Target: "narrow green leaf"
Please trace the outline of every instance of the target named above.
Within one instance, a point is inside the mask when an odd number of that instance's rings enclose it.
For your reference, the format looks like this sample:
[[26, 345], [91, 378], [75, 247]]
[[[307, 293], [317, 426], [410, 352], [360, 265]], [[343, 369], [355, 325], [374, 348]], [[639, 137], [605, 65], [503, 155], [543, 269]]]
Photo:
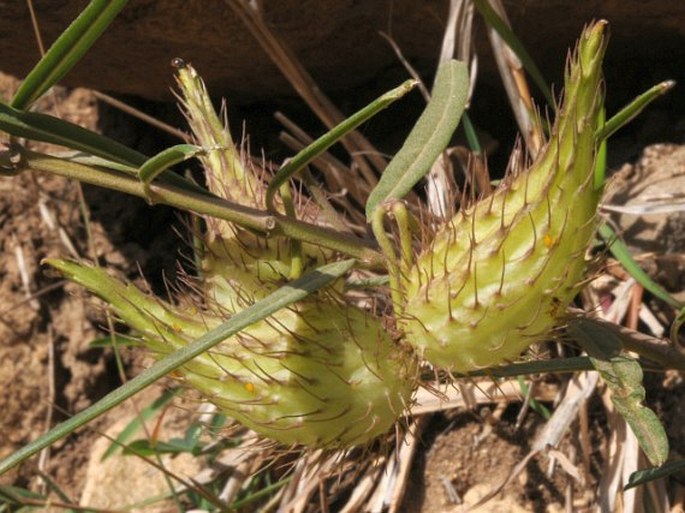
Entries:
[[469, 148], [471, 152], [477, 155], [482, 155], [482, 145], [481, 145], [475, 128], [468, 114], [468, 112], [464, 112], [462, 119], [462, 124], [463, 128], [468, 144]]
[[192, 453], [193, 447], [189, 445], [183, 440], [173, 440], [169, 442], [160, 441], [153, 443], [146, 439], [140, 439], [132, 442], [126, 447], [124, 449], [123, 454], [128, 455], [135, 455], [148, 457], [156, 455], [169, 454]]
[[[537, 413], [546, 420], [550, 419], [552, 414], [545, 406], [545, 405], [535, 399], [536, 398], [531, 397], [529, 401], [530, 408]], [[517, 376], [517, 381], [521, 390], [521, 394], [525, 397], [529, 395], [529, 388], [522, 375]]]
[[110, 393], [93, 405], [78, 413], [68, 420], [55, 427], [35, 441], [31, 442], [0, 462], [0, 475], [67, 435], [116, 406], [198, 355], [210, 349], [222, 341], [250, 325], [273, 314], [282, 308], [302, 299], [317, 290], [330, 284], [350, 270], [355, 265], [355, 260], [346, 260], [323, 266], [309, 273], [300, 279], [288, 284], [246, 309], [236, 314], [228, 321], [187, 346], [165, 357], [124, 385]]
[[[85, 155], [74, 159], [62, 159], [76, 162], [80, 161], [86, 161], [93, 156], [102, 160], [96, 160], [95, 165], [124, 172], [131, 175], [136, 174], [138, 168], [148, 162], [148, 157], [118, 142], [74, 124], [49, 115], [31, 112], [25, 112], [11, 107], [0, 102], [0, 129], [13, 136], [54, 144], [85, 153]], [[160, 178], [164, 182], [184, 189], [209, 195], [209, 192], [189, 180], [170, 171], [165, 171]], [[112, 161], [115, 165], [110, 165], [107, 161]]]
[[158, 176], [172, 166], [196, 156], [204, 151], [201, 147], [189, 144], [179, 144], [166, 149], [154, 156], [148, 159], [138, 170], [138, 177], [146, 185], [152, 182]]
[[641, 113], [643, 109], [656, 99], [667, 92], [675, 86], [675, 81], [670, 80], [659, 83], [637, 97], [605, 123], [598, 131], [595, 136], [598, 142], [606, 140], [618, 130], [624, 126]]
[[468, 95], [469, 83], [467, 67], [463, 62], [451, 60], [442, 63], [438, 69], [431, 100], [410, 133], [402, 147], [385, 169], [377, 186], [370, 194], [366, 207], [367, 220], [371, 220], [377, 207], [382, 203], [391, 199], [402, 199], [412, 188], [430, 169], [440, 154], [446, 147], [463, 113]]
[[658, 479], [664, 478], [677, 473], [685, 472], [685, 460], [678, 460], [665, 463], [663, 465], [653, 468], [636, 471], [629, 476], [628, 484], [623, 488], [626, 490], [652, 481]]
[[509, 364], [470, 372], [466, 375], [454, 373], [451, 374], [456, 378], [483, 376], [497, 378], [556, 372], [571, 373], [583, 370], [591, 370], [593, 367], [588, 357], [580, 356], [578, 357], [560, 358], [556, 358], [548, 360], [538, 360], [527, 362]]
[[317, 139], [284, 164], [278, 171], [271, 181], [267, 190], [266, 203], [269, 210], [274, 211], [273, 197], [283, 184], [299, 171], [347, 134], [372, 117], [402, 97], [414, 88], [418, 83], [414, 80], [409, 80], [394, 89], [385, 93], [326, 133]]
[[83, 57], [126, 4], [128, 0], [92, 0], [89, 4], [62, 34], [58, 38], [21, 84], [10, 105], [18, 109], [26, 109], [73, 68], [76, 63]]
[[131, 347], [140, 346], [143, 344], [134, 338], [121, 335], [110, 335], [93, 340], [88, 345], [89, 348], [94, 349], [101, 349], [112, 348], [113, 344], [119, 347]]
[[19, 110], [0, 102], [0, 129], [12, 136], [49, 143], [65, 147], [126, 165], [136, 169], [144, 164], [147, 159], [146, 156], [113, 140], [72, 123], [44, 114]]
[[602, 328], [600, 324], [580, 323], [569, 324], [569, 331], [574, 338], [589, 355], [592, 363], [610, 389], [612, 401], [618, 412], [630, 426], [646, 456], [653, 465], [660, 465], [665, 462], [668, 456], [668, 440], [665, 430], [656, 414], [643, 404], [645, 397], [645, 390], [642, 384], [643, 372], [640, 364], [626, 353], [622, 352], [622, 344], [620, 339], [613, 331]]
[[30, 499], [43, 500], [47, 498], [45, 496], [20, 487], [5, 485], [0, 485], [0, 499], [19, 504], [23, 503], [22, 499]]
[[648, 291], [674, 308], [681, 309], [685, 308], [685, 305], [676, 299], [663, 289], [660, 285], [653, 281], [645, 271], [634, 260], [628, 248], [619, 238], [609, 225], [603, 224], [599, 229], [599, 234], [607, 244], [612, 254], [622, 265], [631, 276]]
[[[601, 191], [605, 185], [607, 166], [607, 141], [605, 139], [599, 142], [595, 160], [594, 177], [594, 189], [597, 191]], [[598, 127], [604, 126], [606, 116], [606, 112], [604, 108], [602, 108], [599, 113]]]
[[539, 69], [521, 41], [505, 22], [499, 16], [490, 5], [489, 0], [475, 0], [475, 6], [486, 21], [499, 35], [506, 43], [520, 60], [524, 67], [528, 72], [537, 86], [543, 94], [549, 106], [553, 108], [555, 104], [551, 91]]
[[680, 347], [679, 338], [679, 333], [682, 327], [685, 323], [685, 308], [681, 308], [672, 324], [670, 330], [670, 338], [673, 344]]
[[140, 412], [121, 432], [110, 445], [102, 456], [101, 461], [105, 460], [113, 454], [126, 443], [128, 439], [136, 433], [142, 426], [144, 422], [158, 413], [176, 396], [180, 393], [181, 388], [175, 388], [166, 391], [162, 394], [154, 401]]

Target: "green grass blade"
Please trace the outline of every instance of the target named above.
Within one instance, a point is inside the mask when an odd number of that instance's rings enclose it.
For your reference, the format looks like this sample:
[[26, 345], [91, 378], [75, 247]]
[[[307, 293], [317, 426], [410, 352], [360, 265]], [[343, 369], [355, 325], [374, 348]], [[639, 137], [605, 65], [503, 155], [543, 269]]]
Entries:
[[10, 105], [18, 109], [26, 109], [51, 87], [67, 74], [92, 46], [129, 0], [92, 0], [89, 4], [62, 34], [58, 38], [21, 84]]
[[467, 67], [463, 62], [451, 60], [442, 63], [438, 69], [431, 99], [401, 148], [385, 169], [378, 184], [370, 194], [366, 207], [367, 220], [372, 220], [377, 207], [382, 203], [391, 199], [402, 199], [412, 188], [430, 169], [440, 154], [446, 147], [461, 118], [468, 97], [469, 83]]
[[488, 0], [474, 0], [475, 6], [486, 21], [500, 36], [512, 50], [520, 60], [524, 67], [528, 72], [536, 85], [543, 94], [549, 106], [555, 108], [555, 103], [549, 87], [542, 74], [523, 44], [517, 36], [492, 8]]
[[402, 97], [414, 88], [418, 83], [414, 80], [409, 80], [394, 89], [384, 94], [345, 120], [302, 150], [279, 169], [269, 185], [266, 196], [266, 204], [269, 210], [275, 211], [273, 200], [275, 194], [291, 177], [347, 134], [372, 117]]
[[159, 412], [175, 397], [181, 392], [180, 387], [166, 391], [162, 394], [149, 405], [142, 410], [121, 432], [110, 445], [102, 456], [101, 462], [107, 459], [126, 443], [128, 439], [136, 433], [142, 426], [144, 421], [149, 419]]
[[605, 123], [595, 136], [598, 142], [604, 141], [642, 112], [651, 102], [667, 92], [675, 86], [675, 81], [670, 80], [659, 83], [637, 97]]
[[612, 254], [622, 265], [631, 276], [648, 291], [671, 306], [677, 309], [684, 309], [685, 305], [676, 299], [667, 292], [658, 284], [652, 280], [642, 268], [636, 263], [627, 247], [619, 238], [609, 225], [605, 224], [599, 227], [599, 234], [607, 244]]
[[592, 365], [588, 357], [578, 356], [579, 357], [560, 358], [556, 358], [548, 360], [544, 360], [516, 363], [470, 372], [466, 375], [451, 373], [456, 378], [486, 376], [495, 378], [512, 377], [535, 374], [550, 373], [554, 372], [569, 373], [585, 370], [589, 370], [593, 369]]
[[284, 286], [272, 294], [248, 308], [236, 314], [228, 321], [217, 328], [212, 330], [194, 342], [159, 361], [124, 385], [110, 393], [93, 405], [78, 413], [68, 420], [58, 425], [36, 440], [28, 444], [0, 462], [0, 475], [22, 462], [36, 453], [91, 421], [124, 401], [198, 355], [210, 349], [222, 341], [250, 325], [305, 297], [339, 278], [354, 266], [355, 260], [347, 260], [323, 266], [309, 273], [302, 278]]
[[92, 341], [88, 344], [88, 349], [110, 349], [114, 347], [138, 347], [142, 346], [142, 342], [132, 337], [116, 334], [118, 335], [111, 335], [99, 338]]
[[483, 151], [475, 128], [468, 114], [468, 112], [464, 112], [462, 119], [462, 124], [465, 135], [469, 148], [474, 154], [478, 155], [482, 155]]
[[0, 102], [0, 129], [12, 136], [58, 145], [116, 162], [133, 168], [137, 168], [144, 164], [147, 159], [145, 155], [113, 140], [72, 123], [44, 114], [23, 111], [4, 104]]
[[[147, 156], [113, 140], [72, 123], [44, 114], [22, 111], [0, 103], [0, 129], [15, 137], [19, 137], [66, 147], [73, 150], [83, 152], [85, 158], [92, 156], [103, 160], [98, 165], [125, 172], [132, 175], [137, 174], [137, 169], [146, 164], [149, 160]], [[189, 180], [170, 171], [162, 170], [160, 180], [187, 190], [209, 194], [206, 190]], [[112, 161], [114, 165], [107, 165], [108, 161]]]

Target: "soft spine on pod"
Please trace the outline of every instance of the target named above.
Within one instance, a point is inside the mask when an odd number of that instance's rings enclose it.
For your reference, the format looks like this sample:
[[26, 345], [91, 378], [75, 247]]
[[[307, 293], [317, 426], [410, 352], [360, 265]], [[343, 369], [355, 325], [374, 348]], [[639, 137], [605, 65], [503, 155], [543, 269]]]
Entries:
[[439, 228], [431, 245], [423, 250], [401, 278], [405, 303], [399, 307], [398, 324], [408, 342], [431, 364], [460, 373], [492, 366], [515, 358], [528, 347], [548, 335], [575, 294], [587, 268], [586, 253], [596, 227], [596, 210], [601, 193], [592, 183], [598, 146], [595, 135], [601, 121], [603, 98], [601, 65], [606, 46], [605, 22], [599, 22], [584, 30], [566, 73], [563, 103], [559, 110], [548, 142], [528, 169], [507, 178], [493, 194], [460, 211]]
[[[178, 377], [230, 416], [265, 437], [284, 443], [330, 448], [346, 447], [365, 443], [386, 432], [407, 408], [415, 385], [417, 368], [412, 354], [398, 345], [376, 317], [346, 302], [337, 289], [321, 291], [253, 325], [178, 369]], [[204, 305], [180, 307], [143, 292], [108, 275], [103, 269], [56, 259], [47, 262], [106, 301], [126, 324], [138, 332], [145, 345], [160, 357], [180, 348], [228, 319], [234, 313], [273, 292], [286, 281], [290, 267], [290, 249], [288, 240], [268, 239], [221, 220], [207, 218], [199, 283]], [[181, 100], [197, 143], [207, 150], [201, 160], [206, 170], [209, 189], [216, 194], [250, 207], [258, 207], [265, 188], [250, 166], [244, 164], [225, 127], [214, 110], [201, 80], [192, 67], [183, 63], [177, 66]], [[309, 266], [322, 263], [329, 255], [317, 247], [305, 246], [302, 251]]]

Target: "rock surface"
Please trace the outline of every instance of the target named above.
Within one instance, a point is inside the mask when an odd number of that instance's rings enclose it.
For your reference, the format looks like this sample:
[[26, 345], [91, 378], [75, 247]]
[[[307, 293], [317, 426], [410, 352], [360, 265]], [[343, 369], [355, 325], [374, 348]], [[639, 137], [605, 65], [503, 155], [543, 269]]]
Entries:
[[[92, 51], [63, 82], [68, 85], [84, 86], [112, 92], [137, 95], [155, 100], [170, 100], [171, 72], [169, 61], [178, 56], [193, 62], [215, 94], [229, 97], [232, 102], [257, 100], [275, 96], [293, 96], [294, 92], [226, 2], [199, 0], [131, 0]], [[326, 92], [333, 94], [377, 81], [395, 83], [395, 73], [401, 69], [396, 57], [378, 31], [391, 34], [408, 60], [427, 73], [435, 66], [449, 0], [363, 2], [352, 0], [280, 0], [265, 3], [265, 16], [272, 28], [283, 37]], [[514, 28], [549, 77], [559, 77], [559, 64], [583, 25], [592, 19], [602, 17], [611, 21], [613, 37], [610, 59], [642, 58], [651, 63], [673, 58], [671, 49], [685, 49], [685, 3], [680, 0], [635, 0], [613, 1], [528, 0], [505, 3]], [[27, 2], [3, 2], [3, 14], [0, 18], [0, 70], [22, 77], [38, 60]], [[83, 0], [34, 0], [36, 15], [45, 43], [50, 44], [86, 4]], [[478, 26], [478, 53], [488, 52], [483, 27]], [[491, 58], [480, 59], [481, 71], [486, 75], [495, 73]]]

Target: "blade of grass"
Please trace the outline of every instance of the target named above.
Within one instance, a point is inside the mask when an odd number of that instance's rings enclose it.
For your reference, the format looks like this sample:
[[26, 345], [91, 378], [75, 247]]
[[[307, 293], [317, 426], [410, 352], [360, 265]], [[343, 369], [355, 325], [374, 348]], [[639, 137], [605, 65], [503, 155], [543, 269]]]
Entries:
[[608, 224], [603, 224], [599, 229], [599, 234], [608, 246], [612, 254], [622, 265], [631, 276], [648, 291], [671, 306], [679, 310], [685, 308], [685, 304], [677, 300], [667, 292], [658, 284], [651, 279], [648, 275], [634, 260], [628, 248]]
[[22, 83], [11, 102], [12, 107], [19, 109], [26, 109], [51, 87], [67, 74], [79, 60], [83, 57], [126, 4], [128, 0], [92, 0], [89, 4], [62, 34], [58, 38]]
[[539, 89], [543, 94], [548, 104], [552, 109], [556, 106], [550, 90], [542, 74], [523, 44], [516, 35], [492, 8], [488, 0], [474, 0], [476, 8], [484, 18], [488, 24], [492, 26], [517, 56]]
[[[48, 115], [31, 112], [25, 112], [0, 103], [0, 129], [12, 136], [63, 146], [105, 160], [97, 164], [135, 175], [139, 167], [144, 166], [149, 159], [144, 155], [113, 140], [69, 122]], [[170, 171], [165, 171], [160, 175], [160, 180], [192, 191], [210, 194], [198, 185]], [[112, 161], [114, 165], [108, 165], [106, 161]]]
[[385, 169], [378, 184], [370, 194], [366, 207], [367, 220], [371, 221], [378, 206], [386, 200], [403, 198], [422, 177], [426, 175], [437, 158], [446, 147], [458, 124], [465, 107], [469, 89], [468, 71], [464, 63], [454, 60], [444, 61], [439, 66], [431, 99], [401, 148]]
[[45, 114], [23, 111], [4, 104], [0, 102], [0, 129], [12, 136], [58, 145], [123, 164], [131, 167], [131, 173], [147, 161], [146, 156], [122, 144], [72, 123]]
[[124, 401], [198, 355], [210, 349], [220, 342], [252, 324], [295, 302], [303, 299], [313, 292], [331, 283], [343, 275], [354, 266], [355, 260], [347, 260], [323, 266], [300, 279], [285, 286], [248, 308], [236, 314], [228, 321], [182, 349], [176, 351], [158, 362], [122, 386], [110, 393], [93, 405], [78, 413], [68, 420], [55, 427], [35, 441], [31, 442], [0, 462], [0, 475], [24, 461], [41, 450], [86, 424]]
[[166, 391], [140, 412], [121, 432], [103, 454], [101, 462], [108, 458], [124, 445], [129, 438], [142, 427], [143, 422], [147, 420], [162, 410], [167, 403], [180, 393], [181, 388], [174, 388]]
[[138, 178], [147, 186], [156, 178], [165, 171], [171, 167], [197, 156], [206, 150], [198, 146], [184, 143], [167, 148], [144, 162], [138, 170]]

